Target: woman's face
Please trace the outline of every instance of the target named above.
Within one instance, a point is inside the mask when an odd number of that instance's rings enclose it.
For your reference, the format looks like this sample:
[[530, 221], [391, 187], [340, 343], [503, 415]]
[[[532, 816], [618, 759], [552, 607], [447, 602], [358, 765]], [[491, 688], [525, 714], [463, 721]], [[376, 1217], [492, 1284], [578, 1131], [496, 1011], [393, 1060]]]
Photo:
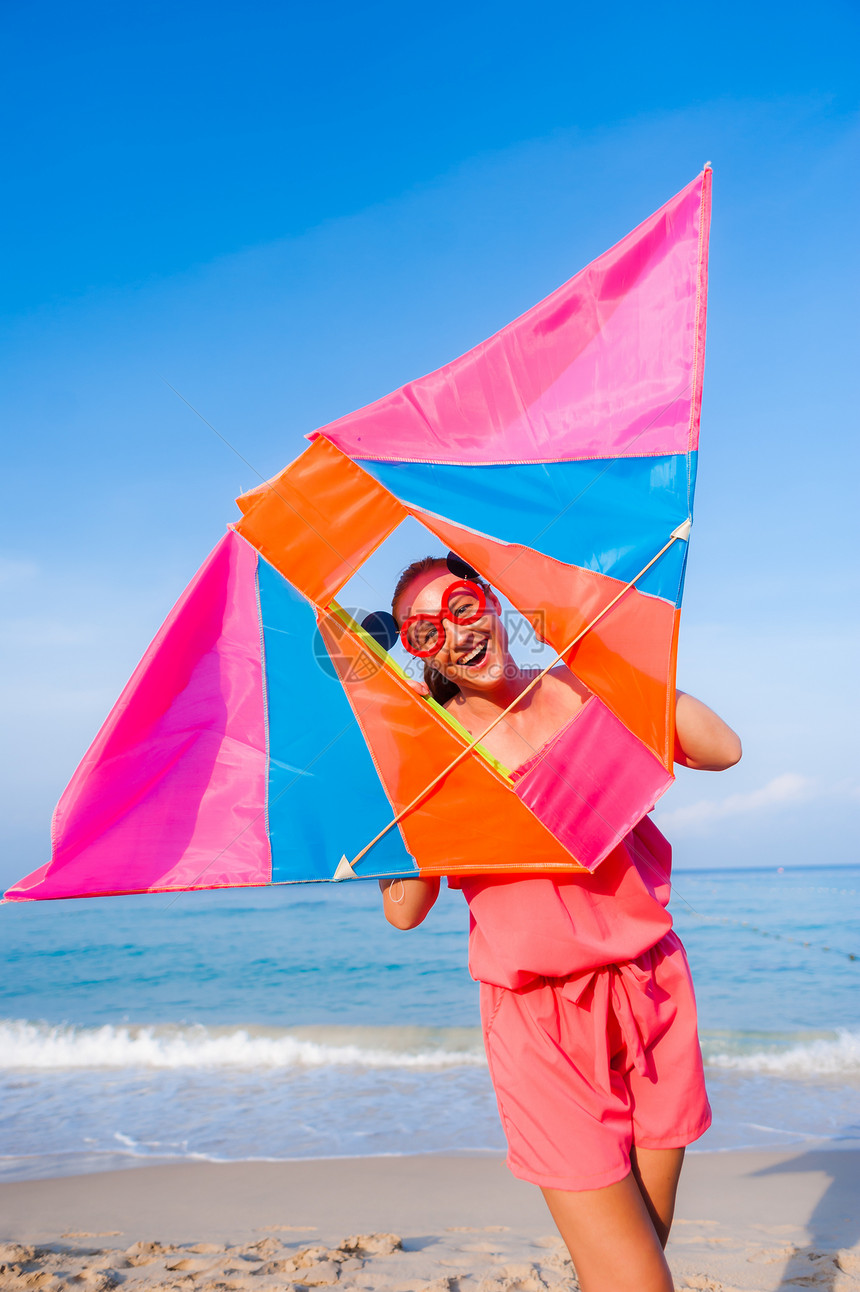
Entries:
[[[504, 678], [506, 666], [512, 662], [507, 648], [507, 637], [500, 618], [500, 603], [491, 591], [487, 595], [486, 612], [473, 623], [463, 624], [447, 617], [442, 621], [445, 635], [443, 644], [428, 662], [439, 672], [462, 689], [490, 690]], [[462, 580], [446, 570], [432, 569], [415, 578], [400, 597], [397, 608], [399, 623], [416, 614], [436, 615], [440, 612], [447, 589]]]

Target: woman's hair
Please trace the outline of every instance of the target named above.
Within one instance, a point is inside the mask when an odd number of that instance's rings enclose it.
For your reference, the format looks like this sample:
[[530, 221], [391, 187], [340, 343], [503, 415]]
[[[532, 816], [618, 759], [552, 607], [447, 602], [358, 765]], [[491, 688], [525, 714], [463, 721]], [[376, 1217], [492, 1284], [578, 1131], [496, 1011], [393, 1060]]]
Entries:
[[[399, 577], [392, 596], [392, 613], [399, 627], [402, 621], [398, 613], [398, 602], [410, 583], [417, 577], [437, 568], [441, 571], [449, 572], [448, 558], [444, 556], [427, 556], [413, 562], [404, 569]], [[433, 667], [431, 660], [423, 660], [424, 680], [434, 700], [443, 705], [459, 693], [459, 687]], [[488, 593], [492, 590], [485, 580], [478, 578], [474, 580]]]

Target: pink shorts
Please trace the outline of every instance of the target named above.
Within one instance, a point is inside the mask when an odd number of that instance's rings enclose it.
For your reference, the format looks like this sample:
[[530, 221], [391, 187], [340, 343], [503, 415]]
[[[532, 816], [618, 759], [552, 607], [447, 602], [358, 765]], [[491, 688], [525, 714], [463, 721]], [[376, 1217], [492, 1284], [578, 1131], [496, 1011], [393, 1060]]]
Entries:
[[514, 1175], [544, 1187], [575, 1191], [606, 1187], [629, 1174], [631, 1146], [652, 1149], [683, 1147], [698, 1138], [710, 1126], [711, 1116], [705, 1088], [692, 982], [682, 944], [673, 931], [636, 960], [560, 979], [540, 978], [518, 991], [481, 983], [481, 1013], [488, 1060], [509, 1149], [507, 1162]]

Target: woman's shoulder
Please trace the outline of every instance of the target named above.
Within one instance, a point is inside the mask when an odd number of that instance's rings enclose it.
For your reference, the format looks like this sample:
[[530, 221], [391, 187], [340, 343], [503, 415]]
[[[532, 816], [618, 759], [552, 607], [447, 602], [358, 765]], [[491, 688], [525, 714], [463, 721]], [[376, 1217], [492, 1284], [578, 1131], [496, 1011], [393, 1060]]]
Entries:
[[566, 711], [573, 713], [584, 705], [591, 693], [585, 685], [563, 664], [559, 664], [546, 675], [540, 686], [546, 699], [562, 703]]

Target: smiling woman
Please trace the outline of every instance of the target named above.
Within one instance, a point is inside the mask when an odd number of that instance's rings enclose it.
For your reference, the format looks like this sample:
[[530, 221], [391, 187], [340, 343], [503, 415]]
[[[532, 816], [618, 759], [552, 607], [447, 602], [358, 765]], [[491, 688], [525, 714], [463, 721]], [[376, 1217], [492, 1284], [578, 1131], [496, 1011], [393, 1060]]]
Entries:
[[[514, 1175], [539, 1185], [573, 1258], [584, 1292], [669, 1292], [673, 1285], [662, 1250], [667, 1240], [685, 1147], [711, 1124], [696, 1028], [696, 1010], [686, 958], [667, 911], [672, 849], [646, 816], [591, 874], [512, 876], [465, 875], [448, 885], [462, 888], [471, 910], [470, 971], [480, 983], [484, 1039]], [[564, 778], [564, 733], [596, 698], [562, 662], [545, 673], [517, 665], [510, 652], [498, 597], [476, 571], [452, 554], [412, 562], [396, 584], [391, 607], [405, 648], [424, 662], [426, 688], [497, 760], [508, 766], [515, 784], [551, 760], [571, 805], [577, 796], [576, 775]], [[678, 694], [676, 760], [698, 769], [722, 770], [740, 759], [740, 743], [734, 732], [704, 704]], [[439, 878], [380, 880], [386, 917], [398, 929], [421, 924], [439, 894]]]

